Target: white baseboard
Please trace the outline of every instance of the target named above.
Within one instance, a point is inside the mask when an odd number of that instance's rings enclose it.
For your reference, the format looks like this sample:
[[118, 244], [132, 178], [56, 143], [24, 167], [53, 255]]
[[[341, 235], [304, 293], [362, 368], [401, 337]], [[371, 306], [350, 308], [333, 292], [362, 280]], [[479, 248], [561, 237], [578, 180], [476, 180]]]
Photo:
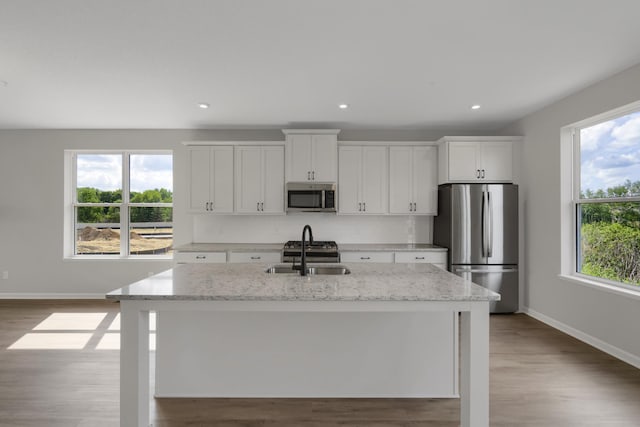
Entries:
[[633, 366], [640, 369], [640, 357], [619, 348], [592, 336], [543, 314], [529, 308], [525, 307], [522, 312], [544, 323], [569, 335], [594, 347]]
[[42, 300], [51, 299], [55, 300], [58, 299], [65, 299], [69, 300], [78, 299], [105, 299], [105, 294], [97, 293], [4, 293], [0, 292], [0, 299], [44, 299]]

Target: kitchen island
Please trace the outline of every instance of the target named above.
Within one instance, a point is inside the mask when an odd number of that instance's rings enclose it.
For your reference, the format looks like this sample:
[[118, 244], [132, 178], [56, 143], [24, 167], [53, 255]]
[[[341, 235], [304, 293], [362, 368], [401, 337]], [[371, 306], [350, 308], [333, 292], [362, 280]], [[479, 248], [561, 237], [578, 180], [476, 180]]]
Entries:
[[428, 264], [348, 264], [351, 274], [338, 276], [320, 275], [302, 277], [294, 274], [268, 274], [264, 272], [267, 266], [259, 264], [189, 264], [180, 266], [109, 293], [106, 298], [121, 302], [121, 425], [147, 426], [149, 419], [149, 312], [203, 311], [245, 313], [378, 313], [444, 312], [460, 313], [460, 375], [461, 425], [466, 426], [488, 426], [489, 328], [489, 302], [499, 299], [499, 295]]

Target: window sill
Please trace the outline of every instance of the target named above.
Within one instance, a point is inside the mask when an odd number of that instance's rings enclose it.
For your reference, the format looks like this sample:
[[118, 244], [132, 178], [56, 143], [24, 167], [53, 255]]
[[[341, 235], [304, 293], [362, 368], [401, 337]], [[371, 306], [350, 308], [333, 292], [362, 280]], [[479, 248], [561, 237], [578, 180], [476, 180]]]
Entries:
[[68, 261], [72, 262], [79, 261], [122, 261], [127, 262], [134, 261], [160, 261], [162, 262], [173, 261], [173, 255], [164, 256], [154, 255], [142, 255], [123, 257], [115, 255], [114, 256], [104, 255], [82, 255], [80, 256], [68, 256], [63, 258], [63, 261]]
[[557, 276], [563, 280], [597, 289], [606, 292], [629, 298], [640, 300], [640, 289], [635, 289], [624, 286], [617, 286], [585, 278], [581, 276], [573, 275], [561, 274]]

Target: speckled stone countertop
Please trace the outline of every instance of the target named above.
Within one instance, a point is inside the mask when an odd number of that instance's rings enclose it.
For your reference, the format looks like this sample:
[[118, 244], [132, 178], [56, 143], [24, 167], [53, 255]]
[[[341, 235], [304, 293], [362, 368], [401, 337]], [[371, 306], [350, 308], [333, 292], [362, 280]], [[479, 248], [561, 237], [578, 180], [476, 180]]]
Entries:
[[105, 298], [112, 300], [218, 300], [241, 301], [493, 301], [501, 299], [498, 294], [429, 264], [374, 264], [363, 263], [345, 264], [352, 272], [347, 275], [317, 275], [303, 277], [296, 273], [272, 274], [265, 273], [268, 264], [240, 264], [185, 264], [108, 293]]
[[[280, 243], [194, 243], [178, 246], [174, 248], [175, 251], [184, 252], [264, 252], [279, 251], [283, 249], [284, 242]], [[337, 248], [341, 251], [446, 251], [446, 248], [444, 248], [430, 244], [412, 244], [394, 243], [372, 244], [345, 244], [339, 243]]]
[[235, 252], [261, 252], [282, 251], [285, 242], [281, 243], [194, 243], [178, 246], [174, 248], [175, 251], [184, 252], [228, 252], [226, 251]]
[[417, 244], [419, 243], [412, 244], [394, 243], [396, 244], [388, 243], [383, 243], [381, 244], [339, 244], [339, 250], [342, 251], [394, 251], [446, 251], [448, 249], [430, 244]]

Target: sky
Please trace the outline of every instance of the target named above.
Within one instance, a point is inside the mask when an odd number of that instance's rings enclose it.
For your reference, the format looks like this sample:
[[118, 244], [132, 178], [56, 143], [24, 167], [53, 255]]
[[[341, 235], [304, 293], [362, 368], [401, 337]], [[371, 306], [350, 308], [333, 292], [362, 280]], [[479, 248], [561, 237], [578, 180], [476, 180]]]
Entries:
[[581, 165], [581, 191], [603, 189], [623, 184], [627, 179], [633, 182], [640, 181], [640, 111], [622, 117], [582, 129], [580, 133]]
[[[122, 156], [118, 154], [77, 154], [77, 187], [91, 187], [103, 190], [114, 190], [122, 188]], [[172, 155], [146, 154], [131, 154], [130, 159], [130, 178], [131, 186], [130, 191], [139, 192], [149, 189], [163, 188], [173, 191]]]

